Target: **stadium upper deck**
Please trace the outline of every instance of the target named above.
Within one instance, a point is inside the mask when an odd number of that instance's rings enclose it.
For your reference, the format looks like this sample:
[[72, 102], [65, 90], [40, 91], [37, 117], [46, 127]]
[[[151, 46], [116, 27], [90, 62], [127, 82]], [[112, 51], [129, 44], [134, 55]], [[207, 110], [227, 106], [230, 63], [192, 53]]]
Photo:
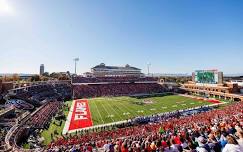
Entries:
[[77, 77], [73, 77], [72, 79], [72, 83], [88, 83], [86, 84], [95, 83], [123, 83], [140, 82], [147, 82], [156, 83], [158, 80], [158, 78], [154, 77], [93, 77], [91, 78], [78, 76]]

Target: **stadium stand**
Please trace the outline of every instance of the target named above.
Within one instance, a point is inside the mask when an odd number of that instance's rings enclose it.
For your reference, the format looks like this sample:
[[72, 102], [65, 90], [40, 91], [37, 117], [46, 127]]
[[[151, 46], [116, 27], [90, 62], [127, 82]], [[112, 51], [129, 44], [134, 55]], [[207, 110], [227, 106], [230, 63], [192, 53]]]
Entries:
[[78, 76], [77, 77], [73, 77], [72, 79], [72, 83], [98, 83], [107, 82], [111, 82], [115, 83], [115, 82], [119, 83], [120, 82], [124, 83], [127, 82], [125, 83], [132, 82], [157, 82], [158, 80], [158, 78], [154, 77], [95, 77], [91, 78]]
[[96, 97], [103, 96], [118, 96], [127, 95], [140, 94], [161, 93], [167, 91], [167, 88], [162, 86], [162, 85], [155, 83], [121, 83], [117, 84], [112, 83], [112, 84], [99, 84], [79, 85], [75, 85], [73, 86], [74, 96], [76, 98]]
[[[51, 119], [57, 112], [61, 105], [61, 102], [59, 101], [53, 101], [44, 104], [31, 114], [23, 118], [19, 123], [15, 125], [10, 129], [12, 129], [11, 133], [9, 130], [9, 135], [5, 134], [5, 142], [8, 144], [5, 144], [6, 149], [10, 149], [13, 151], [25, 151], [21, 146], [22, 142], [26, 140], [28, 137], [34, 133], [36, 129], [43, 129], [49, 123]], [[41, 146], [37, 144], [33, 147], [34, 149], [39, 148], [41, 148]]]
[[60, 107], [61, 103], [60, 101], [52, 101], [54, 102], [49, 102], [45, 104], [33, 113], [31, 117], [26, 124], [27, 125], [32, 128], [39, 129], [44, 128], [45, 126], [57, 112]]
[[104, 130], [100, 132], [79, 132], [73, 136], [69, 135], [59, 139], [49, 145], [48, 151], [101, 151], [128, 152], [128, 151], [135, 152], [145, 151], [150, 152], [164, 151], [165, 152], [180, 152], [184, 151], [193, 152], [213, 152], [211, 151], [220, 152], [239, 152], [243, 151], [243, 134], [242, 130], [243, 120], [243, 102], [235, 103], [220, 110], [214, 110], [187, 116], [181, 115], [169, 115], [158, 117], [159, 121], [157, 122], [148, 122], [147, 124], [132, 126], [125, 128], [110, 130]]
[[[0, 126], [1, 127], [0, 132], [1, 137], [0, 140], [0, 152], [3, 151], [29, 151], [22, 148], [23, 141], [24, 141], [34, 134], [39, 130], [47, 126], [54, 115], [59, 111], [60, 107], [65, 99], [69, 100], [72, 95], [72, 91], [71, 84], [59, 82], [51, 83], [52, 82], [44, 84], [38, 85], [33, 85], [32, 87], [28, 87], [11, 90], [10, 91], [16, 93], [10, 93], [5, 97], [8, 99], [5, 104], [0, 106], [5, 107], [14, 108], [10, 114], [6, 115], [2, 115]], [[41, 151], [42, 147], [36, 143], [34, 147], [35, 151]], [[34, 109], [33, 110], [32, 105], [34, 105]], [[26, 108], [26, 106], [30, 107], [32, 108]]]
[[20, 99], [28, 102], [34, 105], [38, 106], [42, 104], [42, 102], [50, 101], [53, 100], [58, 99], [59, 101], [63, 100], [70, 99], [72, 95], [72, 91], [71, 84], [67, 85], [68, 84], [44, 84], [36, 87], [29, 87], [28, 90], [22, 90], [13, 95], [9, 95], [9, 98], [12, 99]]
[[0, 131], [0, 151], [4, 151], [6, 146], [5, 143], [5, 137], [7, 133], [10, 128], [8, 127], [6, 127], [2, 128], [1, 126]]

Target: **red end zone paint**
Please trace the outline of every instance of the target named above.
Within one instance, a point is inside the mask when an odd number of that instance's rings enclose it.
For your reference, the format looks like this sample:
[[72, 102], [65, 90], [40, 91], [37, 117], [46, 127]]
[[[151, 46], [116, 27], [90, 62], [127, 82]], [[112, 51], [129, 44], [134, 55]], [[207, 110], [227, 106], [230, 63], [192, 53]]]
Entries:
[[75, 100], [74, 106], [71, 119], [70, 121], [70, 125], [69, 126], [68, 131], [77, 130], [75, 129], [80, 129], [92, 126], [93, 125], [89, 108], [88, 102], [89, 101], [85, 99], [83, 100]]
[[207, 101], [215, 104], [222, 103], [218, 100], [215, 100], [211, 99], [213, 100], [207, 100]]
[[223, 103], [219, 101], [220, 100], [212, 99], [206, 99], [206, 100], [203, 98], [192, 98], [200, 101], [205, 101], [215, 104]]

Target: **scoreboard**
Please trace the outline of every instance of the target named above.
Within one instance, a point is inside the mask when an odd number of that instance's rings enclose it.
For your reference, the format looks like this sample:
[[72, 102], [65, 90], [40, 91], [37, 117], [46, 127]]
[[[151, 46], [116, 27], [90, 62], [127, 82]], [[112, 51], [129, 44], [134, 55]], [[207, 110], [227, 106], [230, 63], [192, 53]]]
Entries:
[[195, 82], [197, 83], [201, 83], [214, 84], [218, 84], [219, 80], [218, 71], [216, 70], [199, 70], [195, 71]]

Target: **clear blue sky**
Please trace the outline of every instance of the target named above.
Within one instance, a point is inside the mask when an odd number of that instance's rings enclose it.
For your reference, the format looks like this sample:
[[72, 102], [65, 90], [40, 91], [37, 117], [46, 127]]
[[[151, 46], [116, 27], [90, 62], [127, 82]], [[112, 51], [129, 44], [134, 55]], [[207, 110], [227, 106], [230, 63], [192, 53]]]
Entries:
[[40, 64], [44, 63], [47, 71], [51, 72], [56, 71], [74, 71], [73, 57], [79, 57], [78, 72], [81, 73], [89, 70], [93, 66], [103, 62], [109, 65], [123, 65], [128, 64], [139, 67], [146, 73], [147, 62], [151, 62], [151, 72], [156, 73], [189, 73], [197, 69], [218, 69], [227, 73], [243, 73], [243, 1], [239, 0], [146, 0], [20, 0], [0, 0], [0, 73], [38, 73]]

